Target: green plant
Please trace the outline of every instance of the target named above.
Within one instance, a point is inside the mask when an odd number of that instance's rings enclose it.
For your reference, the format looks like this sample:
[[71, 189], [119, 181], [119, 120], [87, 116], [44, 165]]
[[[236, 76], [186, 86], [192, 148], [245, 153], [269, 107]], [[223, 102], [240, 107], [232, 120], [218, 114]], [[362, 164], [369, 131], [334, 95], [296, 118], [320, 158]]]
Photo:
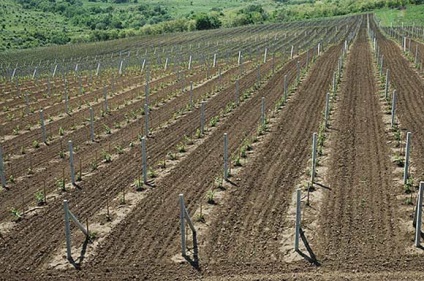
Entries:
[[15, 179], [13, 175], [10, 175], [9, 178], [9, 182], [11, 183], [15, 183]]
[[44, 205], [45, 203], [45, 196], [43, 192], [43, 191], [40, 190], [35, 193], [35, 198], [38, 206]]
[[95, 241], [93, 240], [97, 239], [97, 234], [98, 236], [97, 232], [93, 231], [92, 233], [90, 230], [89, 235], [88, 237], [90, 241]]
[[235, 159], [235, 164], [233, 164], [237, 167], [241, 167], [242, 166], [241, 161], [240, 155], [238, 155]]
[[224, 181], [222, 177], [216, 177], [214, 182], [214, 186], [217, 188], [222, 189], [224, 189], [224, 184], [223, 186]]
[[155, 178], [159, 175], [157, 173], [153, 168], [149, 167], [148, 172], [148, 176], [151, 178]]
[[206, 195], [207, 203], [211, 204], [215, 204], [216, 203], [215, 200], [215, 190], [214, 192], [211, 188], [210, 190], [208, 190]]
[[63, 159], [65, 158], [65, 154], [64, 151], [60, 151], [59, 153], [59, 157]]
[[61, 126], [59, 129], [59, 135], [62, 136], [64, 135], [64, 130]]
[[216, 125], [219, 121], [219, 115], [212, 117], [209, 123], [210, 128], [211, 127], [215, 127]]
[[57, 179], [56, 182], [57, 187], [61, 190], [63, 191], [67, 190], [65, 188], [65, 180], [63, 179]]
[[193, 145], [194, 143], [194, 141], [189, 136], [185, 135], [184, 138], [184, 142], [188, 145]]
[[22, 212], [15, 208], [12, 208], [10, 211], [15, 220], [16, 221], [20, 221], [22, 218]]
[[39, 148], [40, 146], [38, 141], [36, 140], [34, 140], [32, 144], [32, 147], [35, 148]]
[[133, 184], [134, 184], [136, 191], [142, 191], [143, 189], [143, 180], [139, 178], [140, 179], [135, 179]]
[[115, 148], [118, 154], [123, 154], [123, 147], [120, 145], [116, 145]]
[[97, 161], [93, 161], [90, 163], [91, 171], [97, 170], [98, 166], [98, 165]]
[[105, 151], [102, 151], [102, 156], [106, 163], [110, 163], [112, 161], [112, 157], [111, 154]]
[[21, 154], [25, 154], [26, 152], [24, 147], [22, 145], [20, 151]]
[[186, 152], [185, 144], [183, 143], [181, 143], [177, 145], [177, 148], [178, 152], [182, 153]]
[[404, 190], [406, 194], [410, 194], [412, 191], [414, 183], [414, 181], [412, 177], [409, 177], [404, 185]]
[[159, 168], [164, 169], [166, 168], [166, 159], [159, 161], [158, 166]]
[[110, 127], [109, 127], [105, 124], [103, 124], [106, 134], [111, 134], [111, 130]]
[[167, 155], [168, 159], [173, 160], [177, 160], [177, 156], [176, 153], [170, 152], [168, 152]]
[[404, 166], [404, 162], [403, 157], [402, 157], [398, 154], [397, 153], [394, 157], [394, 162], [398, 167], [402, 167]]
[[196, 129], [195, 136], [195, 137], [199, 139], [200, 138], [202, 137], [201, 130], [200, 129]]

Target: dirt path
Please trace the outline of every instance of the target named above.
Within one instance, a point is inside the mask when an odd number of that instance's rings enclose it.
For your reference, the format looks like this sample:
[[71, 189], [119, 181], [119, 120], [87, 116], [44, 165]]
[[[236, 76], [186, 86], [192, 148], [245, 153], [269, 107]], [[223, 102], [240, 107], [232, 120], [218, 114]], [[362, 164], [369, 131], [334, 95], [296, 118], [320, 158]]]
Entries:
[[393, 166], [390, 160], [390, 150], [386, 142], [386, 138], [373, 70], [370, 46], [367, 40], [366, 30], [364, 26], [360, 32], [359, 37], [353, 46], [346, 70], [334, 123], [331, 127], [332, 139], [329, 166], [328, 183], [329, 189], [324, 191], [325, 195], [319, 220], [320, 230], [318, 234], [320, 244], [318, 253], [323, 262], [332, 261], [336, 264], [349, 263], [386, 255], [393, 256], [398, 254], [401, 248], [405, 246], [399, 236], [396, 208], [396, 188], [392, 183], [392, 173]]

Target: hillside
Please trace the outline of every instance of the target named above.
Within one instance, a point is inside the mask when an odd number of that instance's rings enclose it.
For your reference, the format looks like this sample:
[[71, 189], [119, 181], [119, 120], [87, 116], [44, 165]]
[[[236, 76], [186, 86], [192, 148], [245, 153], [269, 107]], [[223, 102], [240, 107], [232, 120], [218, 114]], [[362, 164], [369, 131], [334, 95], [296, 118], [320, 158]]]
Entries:
[[388, 9], [402, 7], [408, 3], [419, 3], [423, 1], [415, 0], [324, 0], [318, 1], [308, 0], [197, 0], [66, 0], [0, 0], [0, 51], [31, 48], [48, 45], [102, 41], [144, 35], [210, 29], [225, 27], [232, 27], [269, 22], [283, 22], [313, 18], [334, 16], [360, 12], [365, 12], [383, 8]]

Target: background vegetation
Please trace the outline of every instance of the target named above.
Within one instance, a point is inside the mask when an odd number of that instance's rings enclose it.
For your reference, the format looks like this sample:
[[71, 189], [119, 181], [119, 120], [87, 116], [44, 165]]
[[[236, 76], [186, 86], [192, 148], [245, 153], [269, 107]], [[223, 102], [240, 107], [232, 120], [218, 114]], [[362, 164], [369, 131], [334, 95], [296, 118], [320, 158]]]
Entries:
[[424, 0], [323, 0], [319, 1], [309, 0], [132, 0], [0, 0], [0, 51], [30, 48], [47, 45], [101, 41], [143, 35], [211, 29], [223, 27], [232, 27], [270, 22], [294, 21], [322, 17], [328, 17], [353, 13], [372, 11], [380, 8], [378, 15], [382, 18], [384, 23], [406, 21], [422, 15], [424, 8], [415, 4], [421, 4]]

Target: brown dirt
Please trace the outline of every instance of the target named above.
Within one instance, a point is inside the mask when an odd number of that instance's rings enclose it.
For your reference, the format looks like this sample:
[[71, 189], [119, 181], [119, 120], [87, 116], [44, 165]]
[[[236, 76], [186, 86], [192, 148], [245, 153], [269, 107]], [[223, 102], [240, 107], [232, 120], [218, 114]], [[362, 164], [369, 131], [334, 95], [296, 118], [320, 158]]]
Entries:
[[334, 124], [331, 126], [332, 142], [331, 160], [329, 165], [328, 188], [324, 191], [325, 195], [320, 217], [319, 246], [318, 256], [324, 262], [331, 261], [342, 264], [347, 262], [351, 263], [368, 258], [384, 256], [397, 256], [406, 245], [400, 237], [399, 218], [397, 214], [396, 186], [392, 184], [392, 173], [393, 166], [390, 160], [390, 149], [387, 144], [387, 136], [385, 131], [373, 69], [370, 48], [365, 31], [363, 27], [351, 52], [351, 58], [347, 65], [346, 71]]

